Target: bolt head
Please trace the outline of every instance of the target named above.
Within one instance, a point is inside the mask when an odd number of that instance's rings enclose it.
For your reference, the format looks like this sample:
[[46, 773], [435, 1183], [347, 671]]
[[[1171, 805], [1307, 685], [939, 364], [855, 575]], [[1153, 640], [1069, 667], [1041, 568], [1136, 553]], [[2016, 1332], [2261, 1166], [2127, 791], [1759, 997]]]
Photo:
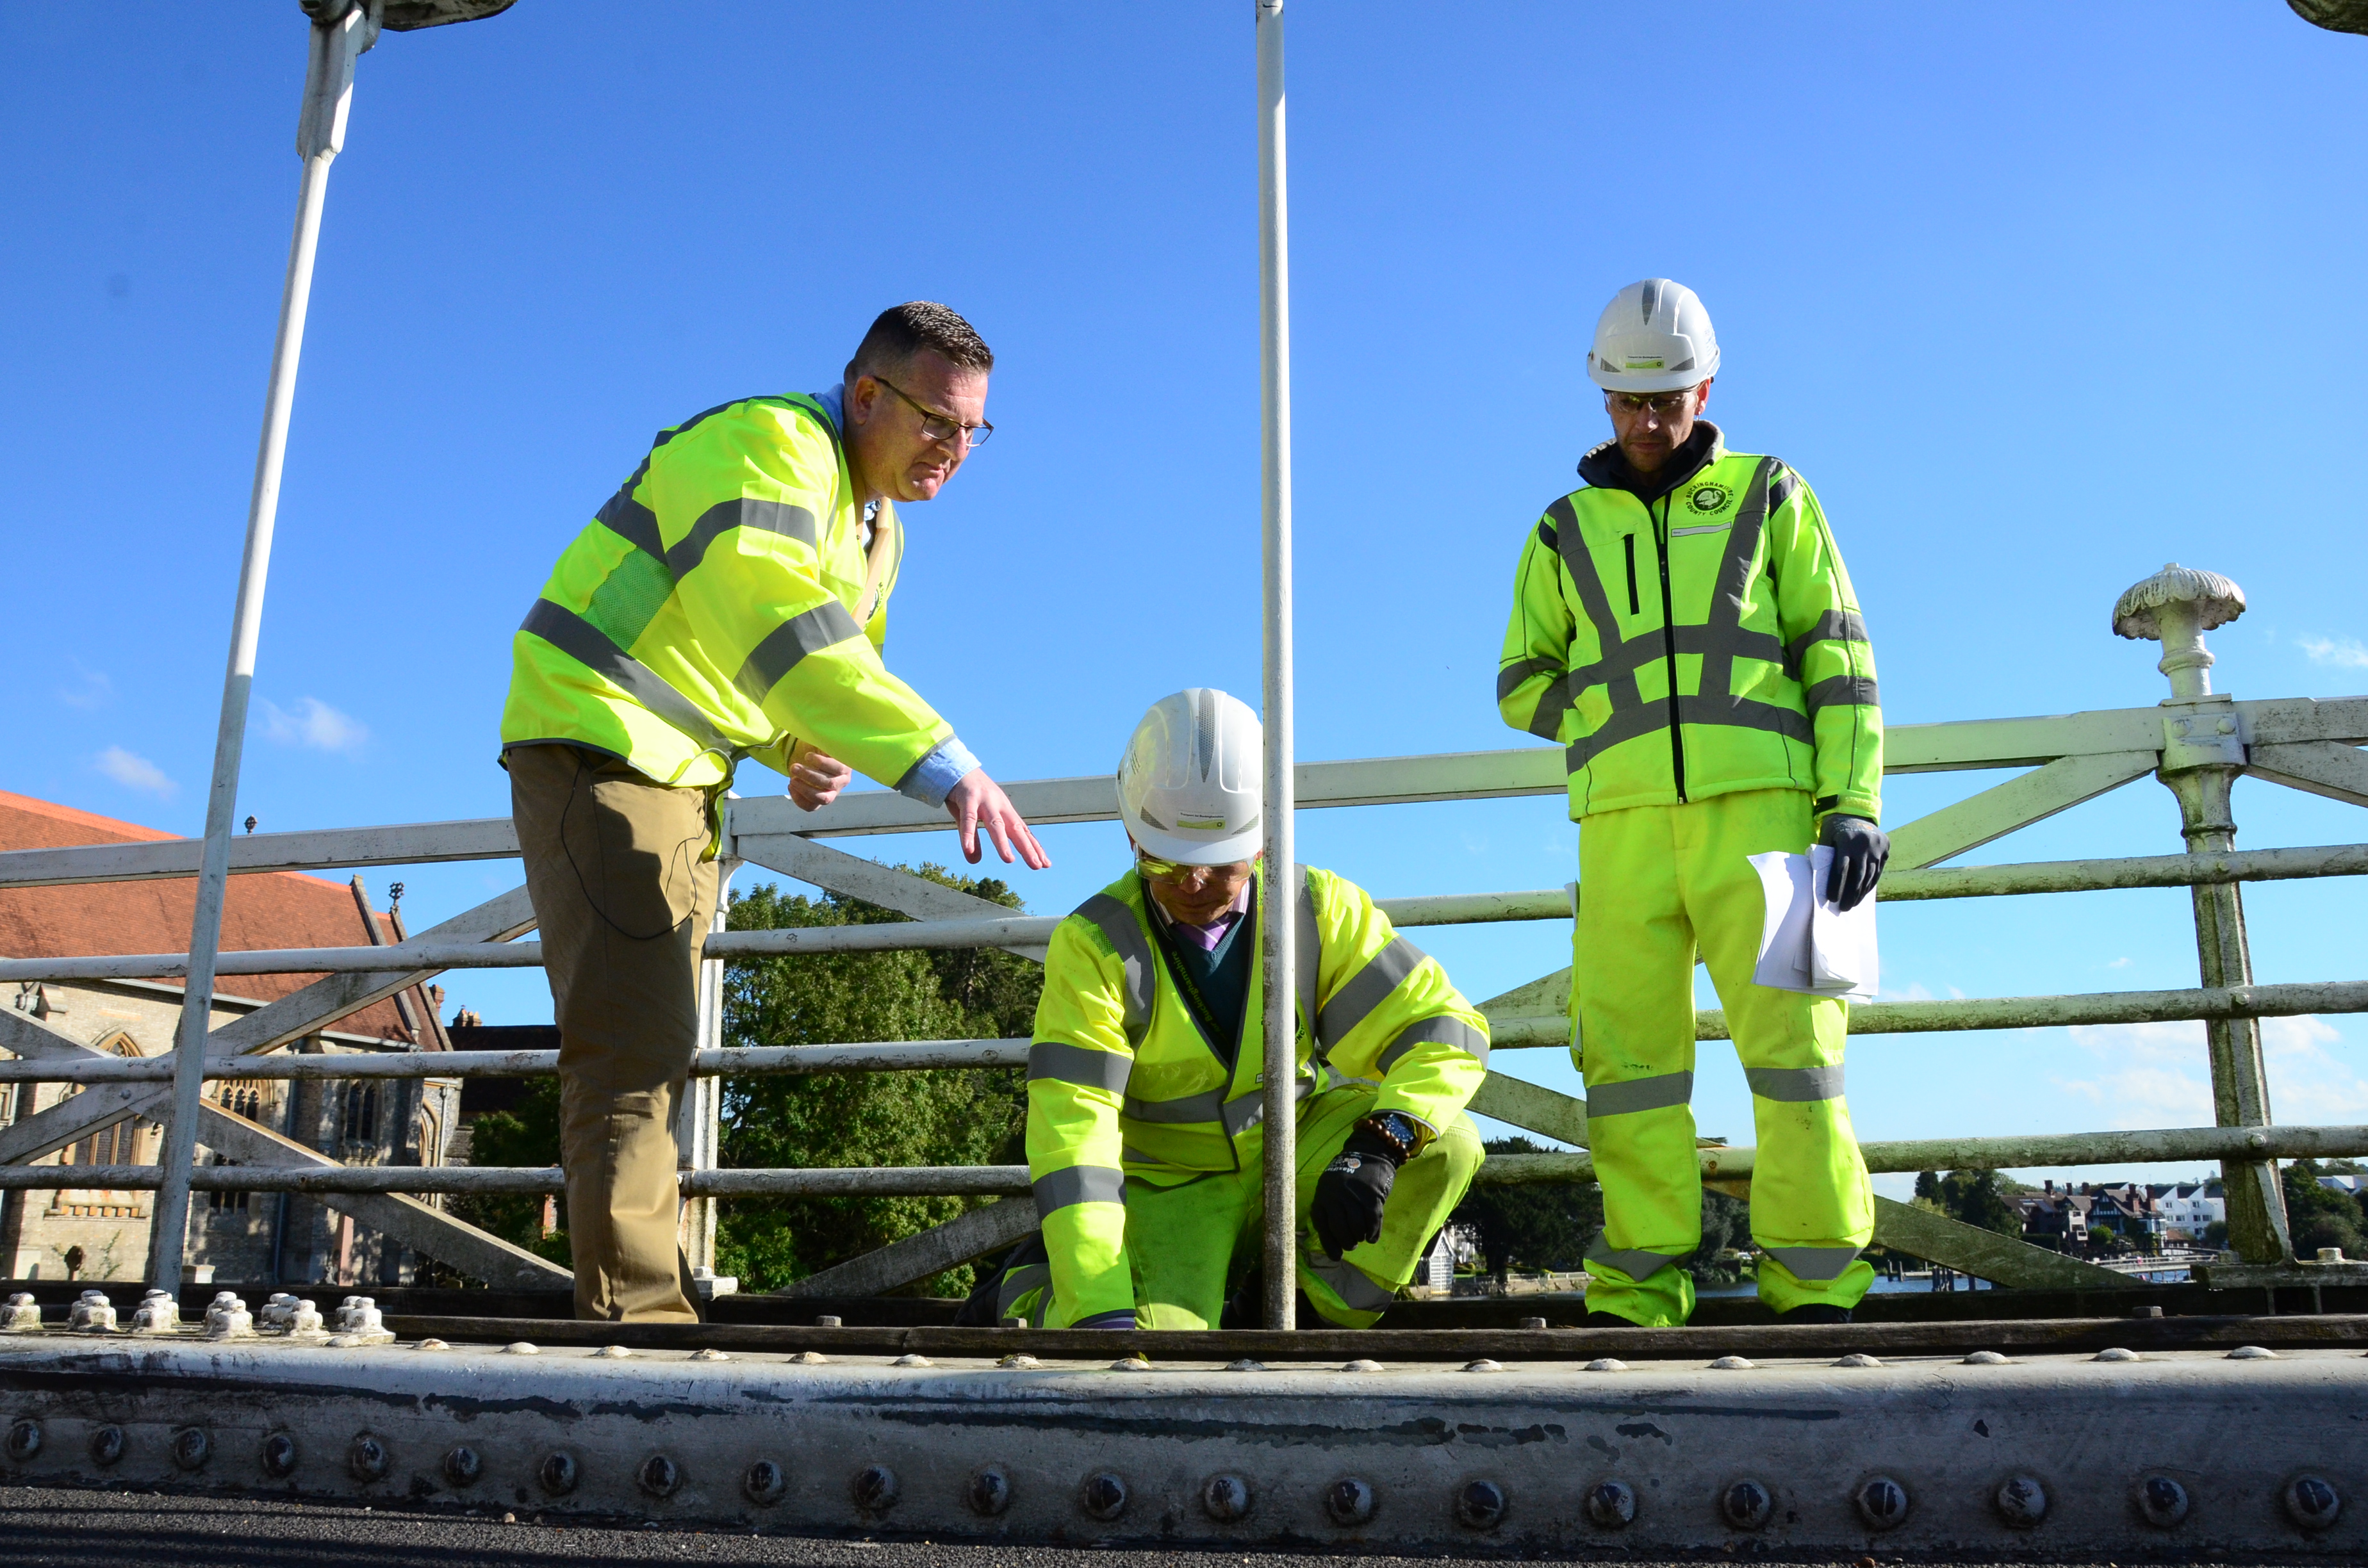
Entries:
[[1889, 1529], [1906, 1521], [1909, 1507], [1909, 1499], [1903, 1486], [1890, 1477], [1878, 1475], [1864, 1482], [1854, 1494], [1854, 1502], [1861, 1517], [1871, 1529]]
[[2317, 1474], [2305, 1474], [2290, 1481], [2283, 1491], [2282, 1501], [2286, 1514], [2293, 1522], [2307, 1530], [2322, 1530], [2333, 1525], [2340, 1513], [2341, 1499], [2332, 1483]]
[[41, 1449], [43, 1439], [42, 1428], [37, 1421], [28, 1418], [17, 1421], [9, 1429], [6, 1441], [7, 1453], [10, 1459], [21, 1463], [32, 1460]]
[[745, 1495], [760, 1506], [769, 1506], [778, 1503], [786, 1493], [788, 1479], [784, 1467], [770, 1460], [761, 1460], [751, 1464], [744, 1475], [742, 1488]]
[[899, 1482], [894, 1471], [885, 1466], [874, 1464], [864, 1467], [856, 1472], [850, 1483], [850, 1493], [857, 1507], [863, 1512], [874, 1514], [882, 1513], [894, 1506], [899, 1494]]
[[999, 1466], [987, 1465], [972, 1471], [965, 1488], [965, 1502], [974, 1514], [987, 1517], [997, 1517], [1004, 1513], [1010, 1502], [1012, 1488], [1008, 1473]]
[[2010, 1527], [2030, 1528], [2041, 1523], [2047, 1510], [2048, 1499], [2042, 1483], [2028, 1475], [2016, 1475], [2002, 1483], [1994, 1494], [1994, 1505], [2001, 1519]]
[[1495, 1528], [1509, 1510], [1509, 1498], [1504, 1488], [1493, 1480], [1478, 1479], [1467, 1483], [1459, 1489], [1454, 1497], [1454, 1512], [1458, 1522], [1468, 1528], [1484, 1531]]
[[103, 1467], [112, 1466], [122, 1459], [127, 1448], [127, 1437], [120, 1426], [108, 1425], [97, 1427], [90, 1435], [87, 1447], [92, 1461]]
[[284, 1478], [294, 1472], [300, 1459], [299, 1447], [291, 1434], [283, 1431], [269, 1434], [263, 1443], [260, 1454], [261, 1463], [267, 1473], [277, 1478]]
[[1323, 1505], [1327, 1517], [1337, 1525], [1347, 1527], [1361, 1526], [1370, 1522], [1377, 1510], [1377, 1494], [1372, 1485], [1361, 1478], [1343, 1477], [1330, 1483], [1324, 1491]]
[[543, 1491], [552, 1495], [563, 1495], [575, 1491], [580, 1478], [579, 1465], [574, 1456], [564, 1450], [555, 1450], [545, 1456], [537, 1469], [537, 1479]]
[[185, 1471], [195, 1471], [202, 1467], [211, 1456], [211, 1437], [204, 1428], [192, 1426], [182, 1428], [175, 1434], [171, 1446], [171, 1453], [176, 1465]]
[[1089, 1517], [1105, 1521], [1116, 1519], [1123, 1513], [1128, 1502], [1128, 1491], [1123, 1480], [1113, 1472], [1102, 1471], [1088, 1475], [1079, 1486], [1079, 1506]]
[[2149, 1474], [2140, 1478], [2132, 1490], [2132, 1503], [2138, 1516], [2147, 1524], [2162, 1528], [2169, 1528], [2179, 1524], [2187, 1517], [2190, 1507], [2189, 1494], [2185, 1487], [2173, 1478], [2159, 1474]]
[[1774, 1508], [1772, 1494], [1762, 1484], [1752, 1479], [1743, 1479], [1731, 1483], [1719, 1496], [1719, 1510], [1727, 1525], [1736, 1529], [1755, 1530], [1764, 1528], [1772, 1518]]
[[1603, 1528], [1621, 1528], [1634, 1521], [1638, 1502], [1634, 1489], [1624, 1483], [1606, 1480], [1590, 1489], [1584, 1501], [1584, 1510], [1590, 1523]]
[[664, 1454], [654, 1454], [645, 1460], [636, 1473], [637, 1483], [643, 1492], [654, 1497], [664, 1498], [671, 1495], [681, 1483], [681, 1471], [676, 1461]]
[[382, 1479], [391, 1468], [392, 1458], [384, 1443], [374, 1435], [365, 1432], [354, 1437], [348, 1451], [348, 1470], [355, 1480], [367, 1483]]
[[1211, 1476], [1203, 1482], [1201, 1490], [1201, 1500], [1204, 1512], [1212, 1519], [1222, 1523], [1235, 1522], [1247, 1517], [1252, 1510], [1253, 1499], [1249, 1484], [1246, 1479], [1236, 1474], [1227, 1472]]
[[481, 1478], [484, 1469], [483, 1457], [472, 1447], [461, 1445], [452, 1449], [442, 1458], [441, 1470], [448, 1483], [456, 1487], [465, 1487], [472, 1484]]

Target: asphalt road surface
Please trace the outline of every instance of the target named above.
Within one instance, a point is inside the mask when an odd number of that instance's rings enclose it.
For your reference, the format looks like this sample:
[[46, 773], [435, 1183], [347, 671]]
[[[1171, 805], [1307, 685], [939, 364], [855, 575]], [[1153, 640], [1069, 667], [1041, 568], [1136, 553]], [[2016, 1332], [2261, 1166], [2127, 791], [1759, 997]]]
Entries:
[[[604, 1564], [760, 1564], [791, 1568], [1216, 1568], [1254, 1561], [1234, 1551], [946, 1545], [903, 1538], [838, 1539], [687, 1529], [611, 1528], [539, 1523], [532, 1515], [463, 1515], [170, 1495], [124, 1491], [78, 1491], [0, 1487], [0, 1568], [592, 1568]], [[1441, 1560], [1260, 1550], [1256, 1568], [1391, 1568]], [[1874, 1559], [1840, 1560], [1834, 1568], [1877, 1568]], [[1718, 1551], [1704, 1554], [1713, 1562], [1736, 1560]]]

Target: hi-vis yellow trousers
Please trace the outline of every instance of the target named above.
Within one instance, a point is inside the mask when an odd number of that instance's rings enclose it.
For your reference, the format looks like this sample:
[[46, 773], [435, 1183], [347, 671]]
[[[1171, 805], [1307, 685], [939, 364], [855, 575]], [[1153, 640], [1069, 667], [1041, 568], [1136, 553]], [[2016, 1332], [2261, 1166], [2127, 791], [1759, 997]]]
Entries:
[[1733, 793], [1675, 806], [1642, 806], [1588, 815], [1580, 824], [1580, 899], [1574, 939], [1575, 1056], [1587, 1085], [1592, 1152], [1603, 1193], [1607, 1228], [1588, 1253], [1588, 1306], [1655, 1327], [1686, 1323], [1695, 1301], [1691, 1275], [1669, 1261], [1690, 1256], [1701, 1243], [1701, 1186], [1691, 1097], [1695, 1054], [1693, 966], [1698, 949], [1711, 974], [1753, 1093], [1757, 1149], [1750, 1197], [1759, 1299], [1779, 1312], [1814, 1301], [1851, 1307], [1872, 1285], [1873, 1268], [1857, 1256], [1873, 1236], [1873, 1196], [1842, 1094], [1847, 1003], [1757, 985], [1752, 978], [1763, 926], [1764, 894], [1748, 856], [1771, 851], [1804, 852], [1812, 840], [1812, 806], [1806, 791], [1773, 790]]

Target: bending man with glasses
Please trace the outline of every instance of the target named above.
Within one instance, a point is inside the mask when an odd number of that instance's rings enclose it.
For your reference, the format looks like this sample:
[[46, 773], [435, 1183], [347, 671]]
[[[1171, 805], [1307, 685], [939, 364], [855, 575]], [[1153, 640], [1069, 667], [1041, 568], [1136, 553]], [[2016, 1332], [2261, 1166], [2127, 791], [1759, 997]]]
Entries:
[[982, 417], [993, 355], [966, 321], [942, 305], [916, 301], [886, 311], [872, 324], [838, 386], [814, 395], [762, 395], [724, 403], [668, 430], [566, 550], [513, 640], [513, 676], [501, 732], [518, 833], [561, 1034], [562, 1137], [578, 1316], [610, 1321], [690, 1321], [697, 1317], [677, 1242], [677, 1150], [671, 1124], [697, 1040], [697, 972], [718, 889], [716, 803], [749, 756], [788, 775], [791, 798], [806, 811], [830, 802], [859, 771], [950, 814], [973, 863], [984, 834], [1006, 861], [1048, 864], [1025, 822], [941, 717], [881, 662], [886, 608], [903, 552], [896, 503], [932, 499], [992, 428]]
[[1463, 1194], [1484, 1156], [1464, 1106], [1486, 1074], [1486, 1026], [1436, 962], [1398, 935], [1363, 891], [1331, 872], [1305, 867], [1276, 879], [1256, 858], [1261, 834], [1261, 726], [1247, 706], [1223, 692], [1197, 687], [1161, 699], [1137, 727], [1118, 769], [1119, 799], [1136, 863], [1060, 925], [1051, 941], [1030, 1059], [1026, 1145], [1042, 1233], [982, 1289], [999, 1320], [1057, 1327], [1214, 1328], [1262, 1250], [1262, 996], [1258, 922], [1281, 917], [1297, 923], [1299, 1284], [1306, 1320], [1364, 1328], [1380, 1317]]
[[1664, 278], [1626, 287], [1602, 313], [1588, 362], [1615, 433], [1579, 463], [1585, 487], [1552, 504], [1523, 546], [1497, 690], [1507, 723], [1565, 746], [1570, 815], [1581, 824], [1571, 1007], [1607, 1227], [1588, 1252], [1590, 1324], [1681, 1324], [1694, 1305], [1686, 1261], [1700, 1244], [1701, 1184], [1690, 1099], [1695, 1052], [1693, 964], [1706, 961], [1754, 1096], [1758, 1148], [1750, 1208], [1759, 1299], [1791, 1322], [1841, 1322], [1869, 1288], [1873, 1198], [1842, 1094], [1846, 1003], [1754, 983], [1765, 901], [1749, 856], [1831, 846], [1833, 865], [1822, 894], [1846, 910], [1871, 895], [1888, 850], [1879, 820], [1883, 737], [1867, 627], [1816, 498], [1798, 474], [1773, 458], [1730, 452], [1702, 413], [1720, 358], [1708, 314], [1691, 290]]

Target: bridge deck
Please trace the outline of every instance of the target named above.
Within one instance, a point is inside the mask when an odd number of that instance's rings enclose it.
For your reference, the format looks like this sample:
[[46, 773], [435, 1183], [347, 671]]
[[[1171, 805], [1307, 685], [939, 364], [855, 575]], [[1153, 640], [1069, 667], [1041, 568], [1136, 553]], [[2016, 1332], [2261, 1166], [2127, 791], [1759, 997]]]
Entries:
[[[0, 1336], [0, 1477], [18, 1484], [177, 1489], [314, 1501], [537, 1512], [550, 1517], [1053, 1543], [1144, 1540], [1443, 1551], [1977, 1552], [2117, 1558], [2221, 1551], [2358, 1556], [2368, 1548], [2368, 1440], [2356, 1415], [2368, 1393], [2367, 1319], [2081, 1319], [2078, 1349], [2018, 1350], [2011, 1339], [2043, 1324], [1899, 1325], [2003, 1344], [2007, 1352], [1897, 1348], [1839, 1358], [1821, 1330], [1760, 1328], [1748, 1355], [1712, 1353], [1736, 1331], [1694, 1328], [1684, 1348], [1579, 1330], [1342, 1336], [1372, 1360], [1258, 1364], [1234, 1336], [1199, 1336], [1200, 1355], [1140, 1363], [1086, 1358], [1053, 1335], [956, 1343], [946, 1327], [894, 1331], [939, 1336], [939, 1351], [683, 1347], [725, 1325], [677, 1328], [674, 1348], [389, 1345], [74, 1335], [51, 1328]], [[788, 1339], [885, 1332], [738, 1326], [730, 1333]], [[974, 1352], [1033, 1343], [1003, 1359]], [[1489, 1339], [1505, 1355], [1465, 1358]]]

